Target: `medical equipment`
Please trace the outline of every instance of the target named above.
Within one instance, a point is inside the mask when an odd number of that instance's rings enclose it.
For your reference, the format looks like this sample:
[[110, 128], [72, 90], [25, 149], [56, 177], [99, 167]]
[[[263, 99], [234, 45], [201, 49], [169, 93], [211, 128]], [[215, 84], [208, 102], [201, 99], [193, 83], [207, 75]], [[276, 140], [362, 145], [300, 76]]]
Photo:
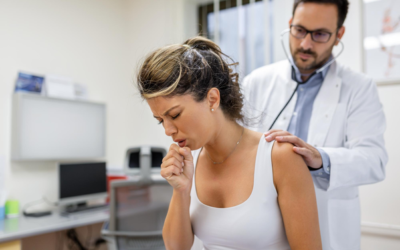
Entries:
[[281, 33], [280, 37], [281, 43], [286, 57], [289, 61], [292, 67], [292, 79], [297, 83], [296, 87], [291, 95], [289, 99], [281, 110], [276, 117], [270, 127], [269, 130], [271, 130], [275, 123], [292, 99], [298, 88], [300, 84], [306, 84], [314, 75], [319, 73], [329, 66], [340, 56], [344, 49], [344, 45], [342, 41], [338, 38], [337, 39], [342, 46], [342, 50], [338, 53], [336, 57], [331, 56], [333, 57], [330, 61], [320, 68], [314, 71], [309, 77], [306, 81], [302, 82], [297, 81], [295, 74], [294, 61], [293, 63], [291, 56], [290, 58], [288, 54], [285, 47], [284, 40], [283, 38], [285, 34], [290, 32], [290, 29], [286, 29]]

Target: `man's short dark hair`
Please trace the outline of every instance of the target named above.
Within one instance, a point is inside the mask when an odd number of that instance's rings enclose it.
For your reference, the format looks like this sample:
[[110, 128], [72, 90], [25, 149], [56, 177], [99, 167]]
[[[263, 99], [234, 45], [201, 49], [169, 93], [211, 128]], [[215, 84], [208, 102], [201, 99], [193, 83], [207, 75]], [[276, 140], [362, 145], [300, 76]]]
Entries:
[[329, 4], [333, 4], [337, 6], [338, 12], [338, 28], [342, 27], [345, 20], [348, 12], [349, 4], [348, 0], [294, 0], [293, 12], [293, 16], [294, 16], [295, 11], [299, 4], [302, 3], [310, 3]]

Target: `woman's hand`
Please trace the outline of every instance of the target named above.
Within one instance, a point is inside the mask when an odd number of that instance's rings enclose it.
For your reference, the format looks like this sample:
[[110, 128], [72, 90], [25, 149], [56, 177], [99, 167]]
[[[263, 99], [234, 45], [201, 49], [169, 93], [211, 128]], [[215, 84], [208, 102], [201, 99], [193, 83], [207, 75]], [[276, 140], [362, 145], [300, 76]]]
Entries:
[[180, 148], [177, 144], [172, 144], [169, 149], [168, 153], [163, 159], [161, 167], [161, 176], [166, 179], [173, 188], [178, 191], [186, 192], [190, 192], [192, 184], [193, 175], [194, 169], [193, 160], [192, 156], [191, 151], [188, 147]]

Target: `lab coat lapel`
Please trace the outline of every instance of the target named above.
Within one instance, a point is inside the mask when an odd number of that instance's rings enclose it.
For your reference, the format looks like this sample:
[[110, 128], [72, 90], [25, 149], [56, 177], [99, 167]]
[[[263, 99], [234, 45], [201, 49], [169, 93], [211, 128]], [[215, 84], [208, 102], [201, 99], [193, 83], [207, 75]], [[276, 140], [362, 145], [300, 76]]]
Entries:
[[338, 68], [336, 62], [331, 65], [318, 94], [314, 102], [313, 107], [309, 128], [308, 138], [307, 142], [315, 147], [321, 147], [323, 146], [330, 127], [335, 110], [339, 100], [342, 81], [337, 72]]

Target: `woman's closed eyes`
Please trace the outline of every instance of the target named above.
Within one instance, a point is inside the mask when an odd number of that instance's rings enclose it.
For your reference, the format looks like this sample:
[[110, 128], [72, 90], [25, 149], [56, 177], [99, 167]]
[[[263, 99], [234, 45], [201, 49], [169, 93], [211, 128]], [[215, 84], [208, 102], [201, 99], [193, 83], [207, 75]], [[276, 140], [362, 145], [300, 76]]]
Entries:
[[[180, 116], [180, 113], [174, 116], [171, 116], [172, 120], [174, 120]], [[163, 122], [163, 120], [161, 120], [161, 122], [160, 120], [158, 124], [162, 124]]]

